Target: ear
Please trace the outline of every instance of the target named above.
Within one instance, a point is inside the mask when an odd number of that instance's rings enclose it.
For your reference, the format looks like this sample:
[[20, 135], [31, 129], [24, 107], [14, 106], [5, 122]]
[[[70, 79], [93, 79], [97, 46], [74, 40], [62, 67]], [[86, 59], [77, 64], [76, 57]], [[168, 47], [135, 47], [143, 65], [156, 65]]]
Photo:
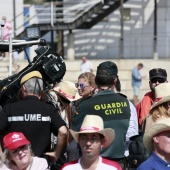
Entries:
[[26, 90], [26, 88], [23, 84], [21, 88], [24, 93]]
[[94, 91], [95, 87], [94, 85], [91, 85], [91, 91]]
[[101, 151], [104, 145], [105, 139], [101, 139]]
[[117, 82], [117, 78], [115, 78], [114, 80], [114, 84], [115, 86]]
[[155, 143], [159, 143], [159, 136], [155, 136], [152, 138]]

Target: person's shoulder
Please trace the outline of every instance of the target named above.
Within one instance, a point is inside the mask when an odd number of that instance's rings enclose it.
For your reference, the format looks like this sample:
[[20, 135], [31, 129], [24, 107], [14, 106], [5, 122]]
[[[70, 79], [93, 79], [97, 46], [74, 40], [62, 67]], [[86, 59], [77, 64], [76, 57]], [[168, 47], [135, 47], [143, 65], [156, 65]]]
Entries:
[[125, 98], [127, 98], [127, 96], [122, 93], [117, 93], [120, 95]]
[[137, 170], [142, 170], [146, 169], [149, 170], [153, 170], [155, 167], [155, 162], [150, 160], [150, 158], [148, 158], [148, 159], [138, 166]]
[[32, 167], [38, 170], [46, 170], [48, 168], [48, 164], [46, 159], [38, 157], [33, 157], [33, 162]]
[[0, 169], [3, 170], [11, 170], [6, 164], [0, 161]]
[[75, 160], [64, 164], [61, 169], [62, 170], [66, 169], [68, 167], [73, 166], [78, 163], [78, 160]]
[[90, 101], [92, 98], [92, 96], [88, 96], [90, 97], [81, 98], [80, 102], [79, 100], [79, 105], [83, 104], [87, 102], [91, 102]]
[[150, 91], [148, 92], [143, 96], [146, 97], [144, 96], [148, 97], [146, 96], [150, 97], [153, 97], [153, 93], [154, 92]]
[[118, 170], [122, 170], [121, 169], [120, 163], [119, 165], [117, 162], [111, 160], [105, 159], [107, 158], [102, 158], [102, 163], [109, 165], [118, 169]]

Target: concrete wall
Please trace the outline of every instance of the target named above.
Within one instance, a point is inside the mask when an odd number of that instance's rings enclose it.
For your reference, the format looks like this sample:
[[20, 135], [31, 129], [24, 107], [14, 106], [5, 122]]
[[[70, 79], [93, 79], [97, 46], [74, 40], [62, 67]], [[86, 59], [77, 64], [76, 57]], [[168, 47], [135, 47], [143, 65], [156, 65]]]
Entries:
[[[154, 34], [154, 0], [130, 0], [124, 4], [124, 8], [130, 8], [131, 19], [128, 21], [124, 21], [124, 58], [153, 58]], [[75, 50], [75, 54], [76, 58], [80, 58], [82, 55], [86, 55], [92, 59], [102, 59], [106, 58], [115, 59], [120, 58], [120, 33], [121, 29], [120, 25], [120, 13], [118, 9], [115, 11], [101, 22], [96, 25], [90, 30], [74, 30], [75, 36], [75, 40], [74, 44]], [[157, 4], [158, 8], [157, 13], [157, 22], [158, 26], [157, 28], [158, 38], [158, 42], [157, 46], [158, 54], [160, 58], [169, 58], [170, 54], [169, 46], [170, 46], [170, 10], [170, 0], [157, 0]], [[68, 32], [65, 32], [65, 55], [67, 55], [67, 36]]]

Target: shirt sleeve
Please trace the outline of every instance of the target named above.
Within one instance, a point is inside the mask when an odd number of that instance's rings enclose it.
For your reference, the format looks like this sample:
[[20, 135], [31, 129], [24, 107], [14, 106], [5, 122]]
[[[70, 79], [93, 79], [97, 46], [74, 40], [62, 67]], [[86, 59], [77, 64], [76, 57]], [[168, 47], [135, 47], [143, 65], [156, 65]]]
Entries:
[[138, 135], [138, 130], [139, 132], [138, 126], [138, 122], [137, 113], [136, 109], [130, 101], [129, 101], [131, 113], [129, 125], [126, 136], [126, 141], [128, 141], [130, 137], [137, 135]]

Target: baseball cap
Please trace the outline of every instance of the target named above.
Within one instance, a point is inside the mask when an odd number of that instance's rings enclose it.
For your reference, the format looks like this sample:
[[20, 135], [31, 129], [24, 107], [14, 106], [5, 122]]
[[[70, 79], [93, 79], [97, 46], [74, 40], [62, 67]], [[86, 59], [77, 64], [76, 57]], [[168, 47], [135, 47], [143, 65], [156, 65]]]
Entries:
[[38, 71], [34, 71], [30, 72], [23, 76], [20, 82], [20, 84], [22, 84], [26, 82], [28, 80], [34, 77], [36, 77], [42, 79], [42, 76], [40, 72]]
[[104, 62], [100, 64], [99, 65], [97, 68], [97, 75], [117, 75], [118, 74], [118, 70], [117, 65], [113, 62], [109, 61], [105, 61], [107, 62]]
[[167, 73], [165, 69], [157, 68], [155, 68], [151, 70], [150, 69], [149, 74], [150, 80], [154, 78], [162, 78], [167, 79]]
[[19, 132], [10, 132], [12, 133], [8, 133], [3, 139], [3, 144], [4, 148], [8, 148], [6, 149], [12, 150], [24, 145], [30, 144], [30, 143], [24, 135], [23, 133]]

